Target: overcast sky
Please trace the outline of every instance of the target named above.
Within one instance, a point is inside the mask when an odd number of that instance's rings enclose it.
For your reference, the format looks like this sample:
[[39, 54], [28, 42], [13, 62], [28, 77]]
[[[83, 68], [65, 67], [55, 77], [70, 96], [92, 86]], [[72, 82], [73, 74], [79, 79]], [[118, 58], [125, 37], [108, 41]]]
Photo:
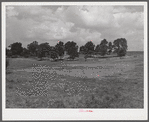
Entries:
[[79, 46], [83, 45], [88, 41], [92, 40], [95, 45], [99, 44], [101, 40], [105, 38], [108, 41], [114, 42], [113, 41], [118, 38], [126, 38], [128, 45], [128, 50], [139, 51], [143, 51], [144, 25], [144, 14], [143, 6], [100, 6], [102, 5], [94, 6], [87, 5], [85, 6], [80, 5], [78, 6], [75, 5], [71, 6], [6, 6], [6, 34], [7, 46], [15, 42], [21, 42], [24, 48], [28, 46], [26, 45], [34, 41], [38, 41], [39, 43], [48, 42], [52, 47], [59, 41], [63, 41], [64, 43], [71, 40], [76, 42]]

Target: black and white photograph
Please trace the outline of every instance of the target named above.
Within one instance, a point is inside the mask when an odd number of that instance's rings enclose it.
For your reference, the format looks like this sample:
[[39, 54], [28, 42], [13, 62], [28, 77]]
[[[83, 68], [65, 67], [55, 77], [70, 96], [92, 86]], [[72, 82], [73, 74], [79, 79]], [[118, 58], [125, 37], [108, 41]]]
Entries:
[[[27, 110], [34, 110], [38, 112], [51, 110], [55, 114], [60, 111], [64, 114], [71, 114], [67, 110], [74, 111], [83, 120], [83, 114], [89, 116], [92, 114], [96, 114], [98, 119], [98, 109], [101, 115], [102, 110], [110, 112], [118, 110], [125, 111], [125, 115], [130, 110], [139, 110], [144, 113], [139, 115], [139, 111], [134, 118], [143, 119], [147, 118], [147, 51], [147, 3], [145, 2], [118, 2], [49, 2], [45, 3], [35, 2], [22, 2], [4, 3], [2, 5], [2, 24], [3, 66], [4, 72], [2, 84], [3, 96], [3, 111], [5, 111], [13, 110], [13, 114], [5, 115], [10, 119], [8, 116], [13, 116], [17, 110], [25, 110], [27, 115]], [[130, 113], [130, 117], [126, 117], [122, 114], [125, 120], [133, 118], [135, 114], [134, 112]], [[113, 119], [119, 119], [120, 112], [118, 112]], [[22, 118], [31, 118], [24, 115]], [[106, 115], [112, 119], [112, 115]], [[41, 115], [37, 114], [37, 119]], [[54, 119], [58, 118], [56, 114]]]

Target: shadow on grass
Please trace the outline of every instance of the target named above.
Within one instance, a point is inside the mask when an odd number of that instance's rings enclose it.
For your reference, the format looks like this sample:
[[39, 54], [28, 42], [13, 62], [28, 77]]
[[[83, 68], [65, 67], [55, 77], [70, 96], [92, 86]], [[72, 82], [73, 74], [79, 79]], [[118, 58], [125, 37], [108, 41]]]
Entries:
[[106, 58], [109, 58], [120, 57], [118, 56], [106, 56], [102, 57], [96, 57], [100, 59]]
[[117, 94], [111, 96], [109, 95], [103, 95], [101, 98], [96, 95], [92, 94], [93, 95], [85, 96], [79, 98], [79, 96], [77, 97], [67, 98], [63, 100], [56, 101], [50, 106], [48, 107], [53, 108], [116, 108], [116, 104], [114, 103], [120, 96]]
[[108, 58], [110, 57], [96, 57], [100, 59]]

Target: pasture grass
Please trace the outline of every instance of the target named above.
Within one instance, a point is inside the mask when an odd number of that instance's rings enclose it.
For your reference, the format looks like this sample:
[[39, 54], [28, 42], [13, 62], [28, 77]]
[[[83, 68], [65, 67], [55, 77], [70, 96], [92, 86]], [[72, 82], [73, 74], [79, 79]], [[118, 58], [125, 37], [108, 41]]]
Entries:
[[[9, 108], [143, 108], [143, 90], [144, 92], [143, 85], [144, 85], [143, 78], [143, 55], [138, 56], [140, 57], [122, 59], [114, 58], [110, 60], [106, 58], [103, 60], [95, 59], [86, 61], [86, 63], [82, 58], [78, 61], [60, 61], [56, 62], [44, 61], [39, 61], [32, 59], [24, 59], [22, 60], [18, 58], [16, 59], [10, 59], [10, 64], [8, 68], [11, 73], [6, 74], [6, 107]], [[78, 67], [80, 66], [75, 67], [67, 66], [69, 64], [101, 64], [107, 66], [110, 71], [110, 66], [116, 63], [120, 64], [125, 63], [131, 63], [135, 65], [132, 69], [127, 71], [114, 74], [111, 76], [105, 76], [101, 78], [89, 78], [75, 77], [67, 75], [62, 75], [55, 73], [57, 72], [49, 73], [50, 72], [31, 73], [23, 71], [17, 71], [17, 70], [26, 68], [30, 68], [38, 66], [38, 65], [43, 66], [56, 67], [70, 70], [73, 68], [82, 69], [86, 67]]]

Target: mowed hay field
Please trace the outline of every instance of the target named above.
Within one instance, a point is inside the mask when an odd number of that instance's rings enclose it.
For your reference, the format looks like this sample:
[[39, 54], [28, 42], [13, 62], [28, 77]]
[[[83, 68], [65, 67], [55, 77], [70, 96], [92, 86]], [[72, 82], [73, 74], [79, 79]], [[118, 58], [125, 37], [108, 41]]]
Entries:
[[87, 59], [86, 63], [81, 55], [78, 61], [62, 61], [52, 62], [47, 60], [39, 61], [35, 59], [25, 58], [13, 58], [9, 59], [10, 63], [7, 69], [6, 74], [6, 108], [143, 108], [143, 104], [144, 98], [143, 94], [144, 90], [144, 81], [143, 56], [143, 52], [128, 52], [127, 56], [126, 56], [121, 59], [119, 57], [101, 58]]

